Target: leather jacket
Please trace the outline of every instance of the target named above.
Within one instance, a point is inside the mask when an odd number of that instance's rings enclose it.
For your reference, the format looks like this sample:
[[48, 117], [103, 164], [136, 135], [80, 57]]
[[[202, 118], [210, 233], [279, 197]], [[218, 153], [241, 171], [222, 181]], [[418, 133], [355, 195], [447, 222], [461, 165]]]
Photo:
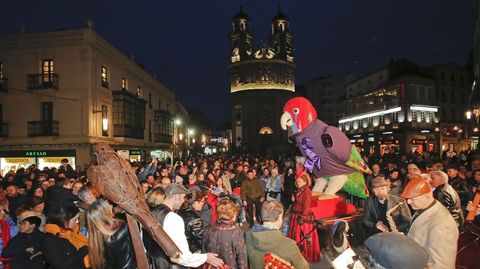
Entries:
[[[173, 263], [156, 241], [155, 241], [145, 229], [143, 229], [143, 240], [144, 246], [146, 250], [147, 259], [149, 264], [149, 269], [180, 269], [187, 268], [177, 264]], [[166, 216], [171, 210], [168, 206], [161, 204], [156, 207], [152, 209], [152, 212], [161, 225], [163, 225]]]
[[203, 248], [203, 235], [204, 229], [203, 222], [199, 215], [191, 208], [186, 208], [178, 210], [177, 214], [181, 216], [184, 221], [185, 225], [185, 233], [188, 243], [190, 251], [194, 253], [202, 252]]
[[105, 251], [105, 269], [136, 269], [137, 267], [133, 246], [127, 224], [125, 223], [104, 243], [106, 244]]
[[436, 187], [433, 193], [434, 198], [436, 199], [443, 205], [447, 208], [459, 227], [463, 227], [462, 226], [464, 222], [464, 218], [463, 213], [461, 207], [461, 201], [459, 195], [451, 185], [446, 183], [437, 187]]

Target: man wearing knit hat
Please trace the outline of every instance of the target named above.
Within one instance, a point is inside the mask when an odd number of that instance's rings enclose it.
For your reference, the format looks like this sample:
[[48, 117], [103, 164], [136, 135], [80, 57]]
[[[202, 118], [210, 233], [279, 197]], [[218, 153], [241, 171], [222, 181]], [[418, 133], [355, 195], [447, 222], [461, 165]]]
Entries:
[[401, 195], [402, 198], [407, 199], [407, 203], [416, 211], [413, 217], [411, 226], [407, 236], [413, 239], [429, 253], [428, 268], [437, 269], [448, 269], [455, 268], [455, 264], [457, 249], [457, 241], [459, 236], [459, 232], [455, 221], [447, 209], [439, 202], [434, 199], [432, 190], [429, 182], [423, 178], [419, 177], [410, 180]]

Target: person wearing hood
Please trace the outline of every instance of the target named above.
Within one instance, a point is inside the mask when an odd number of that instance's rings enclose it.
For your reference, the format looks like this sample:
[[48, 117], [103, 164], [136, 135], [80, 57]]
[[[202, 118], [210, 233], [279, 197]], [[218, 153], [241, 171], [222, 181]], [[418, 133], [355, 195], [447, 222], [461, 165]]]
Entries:
[[265, 201], [262, 207], [262, 211], [263, 225], [255, 224], [251, 230], [246, 233], [246, 239], [247, 251], [250, 268], [264, 268], [264, 254], [271, 253], [288, 262], [297, 269], [304, 269], [309, 268], [309, 264], [302, 255], [294, 240], [291, 239], [284, 236], [279, 229], [281, 228], [283, 221], [283, 207], [281, 203], [275, 200]]

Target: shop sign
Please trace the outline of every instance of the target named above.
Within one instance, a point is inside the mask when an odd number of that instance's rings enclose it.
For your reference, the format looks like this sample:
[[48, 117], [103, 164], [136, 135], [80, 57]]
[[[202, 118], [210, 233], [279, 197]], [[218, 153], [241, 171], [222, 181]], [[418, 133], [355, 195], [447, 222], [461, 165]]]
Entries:
[[62, 156], [75, 157], [76, 155], [76, 151], [74, 150], [31, 150], [27, 151], [0, 151], [0, 157], [7, 157], [5, 158], [12, 157], [55, 157]]
[[368, 142], [374, 142], [375, 140], [375, 138], [373, 137], [368, 137]]
[[130, 155], [141, 155], [141, 150], [130, 150]]
[[7, 163], [11, 163], [22, 164], [30, 163], [31, 159], [29, 158], [5, 158], [5, 160]]
[[398, 144], [398, 140], [382, 140], [377, 143], [381, 144], [386, 145]]
[[42, 157], [47, 156], [47, 152], [45, 151], [27, 151], [26, 153], [25, 151], [25, 156], [32, 157]]
[[47, 157], [43, 158], [44, 162], [49, 163], [61, 163], [61, 160], [67, 158], [65, 157]]

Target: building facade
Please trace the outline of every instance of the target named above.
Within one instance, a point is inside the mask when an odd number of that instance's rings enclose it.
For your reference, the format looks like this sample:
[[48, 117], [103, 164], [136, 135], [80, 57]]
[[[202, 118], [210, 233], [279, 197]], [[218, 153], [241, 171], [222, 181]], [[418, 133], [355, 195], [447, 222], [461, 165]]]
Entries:
[[[345, 132], [353, 142], [366, 153], [383, 153], [395, 151], [408, 152], [434, 152], [439, 154], [443, 151], [452, 150], [460, 151], [468, 148], [468, 144], [465, 139], [465, 122], [461, 116], [465, 108], [465, 97], [468, 93], [468, 74], [464, 69], [439, 66], [428, 68], [422, 68], [407, 60], [403, 59], [390, 64], [366, 75], [346, 85], [347, 98], [344, 104], [344, 113], [339, 122], [340, 129]], [[458, 83], [453, 83], [448, 79], [441, 80], [447, 75]]]
[[282, 130], [279, 123], [283, 107], [287, 100], [292, 97], [295, 91], [294, 76], [293, 36], [289, 30], [289, 22], [287, 18], [281, 11], [272, 19], [271, 32], [267, 42], [258, 49], [253, 49], [254, 36], [250, 29], [250, 18], [241, 10], [233, 19], [231, 32], [229, 37], [231, 50], [230, 63], [228, 67], [230, 75], [230, 94], [232, 106], [232, 147], [244, 149], [255, 152], [276, 152], [285, 151], [289, 146], [287, 133]]
[[98, 142], [107, 142], [125, 158], [137, 161], [150, 155], [166, 157], [172, 154], [174, 128], [173, 119], [176, 112], [177, 102], [174, 94], [141, 67], [97, 34], [91, 27], [84, 29], [37, 33], [24, 33], [0, 36], [0, 57], [2, 84], [0, 95], [0, 117], [2, 125], [2, 138], [0, 138], [0, 158], [2, 172], [35, 163], [41, 166], [58, 166], [60, 158], [68, 158], [72, 164], [82, 165], [89, 163], [91, 158], [91, 144]]
[[307, 99], [309, 99], [316, 109], [318, 118], [330, 125], [337, 126], [338, 124], [339, 117], [343, 112], [343, 108], [344, 107], [337, 105], [345, 100], [346, 94], [346, 90], [345, 92], [346, 85], [355, 79], [355, 74], [347, 72], [328, 76], [315, 78], [305, 84], [304, 95]]

